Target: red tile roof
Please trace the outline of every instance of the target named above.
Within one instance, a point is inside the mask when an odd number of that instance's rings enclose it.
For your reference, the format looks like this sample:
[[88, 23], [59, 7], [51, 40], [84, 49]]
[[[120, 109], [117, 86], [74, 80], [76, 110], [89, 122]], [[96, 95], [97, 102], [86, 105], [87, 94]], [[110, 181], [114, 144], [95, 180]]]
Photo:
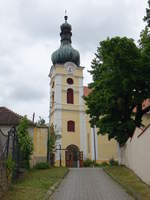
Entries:
[[[20, 120], [24, 117], [20, 115], [5, 107], [0, 107], [0, 125], [5, 125], [9, 126], [12, 125], [10, 126], [14, 125], [14, 126], [18, 125], [20, 121]], [[34, 126], [35, 125], [32, 121], [28, 120], [30, 126]]]
[[91, 89], [86, 86], [84, 86], [84, 95], [85, 97], [89, 95], [91, 91]]
[[[143, 103], [142, 105], [142, 109], [144, 109], [149, 106], [150, 106], [150, 99], [146, 99]], [[133, 112], [136, 112], [136, 106], [133, 110]]]

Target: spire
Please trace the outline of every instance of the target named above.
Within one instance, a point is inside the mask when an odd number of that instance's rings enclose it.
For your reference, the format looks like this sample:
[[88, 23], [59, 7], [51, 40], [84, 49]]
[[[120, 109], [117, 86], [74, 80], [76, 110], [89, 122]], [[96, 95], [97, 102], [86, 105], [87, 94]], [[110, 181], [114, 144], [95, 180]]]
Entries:
[[60, 26], [61, 32], [60, 31], [61, 43], [60, 48], [53, 53], [51, 58], [52, 60], [53, 65], [58, 64], [65, 64], [67, 62], [71, 62], [75, 63], [79, 68], [80, 64], [80, 55], [78, 51], [72, 47], [71, 43], [72, 29], [71, 25], [67, 22], [68, 19], [67, 12], [65, 9], [65, 17], [64, 15], [65, 22]]
[[64, 19], [65, 19], [65, 23], [67, 23], [68, 16], [67, 15], [67, 10], [65, 10], [65, 14]]
[[67, 21], [68, 19], [67, 12], [65, 9], [65, 13], [64, 20], [65, 18], [65, 23], [62, 24], [60, 28], [61, 28], [61, 34], [60, 32], [61, 40], [61, 45], [70, 44], [71, 44], [72, 29], [71, 26]]

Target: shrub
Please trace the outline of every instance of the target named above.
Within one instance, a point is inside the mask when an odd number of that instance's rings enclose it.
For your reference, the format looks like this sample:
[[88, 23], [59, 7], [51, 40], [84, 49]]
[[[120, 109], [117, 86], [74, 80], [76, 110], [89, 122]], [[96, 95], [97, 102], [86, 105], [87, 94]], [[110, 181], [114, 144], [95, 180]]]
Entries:
[[29, 124], [28, 120], [26, 116], [24, 116], [20, 121], [18, 126], [17, 129], [17, 136], [20, 149], [20, 152], [22, 156], [22, 159], [25, 160], [25, 166], [22, 167], [27, 168], [29, 168], [30, 167], [29, 162], [31, 154], [32, 156], [33, 148], [33, 142], [31, 137], [28, 131], [29, 125]]
[[102, 164], [96, 163], [93, 162], [95, 167], [100, 167], [101, 165]]
[[110, 167], [111, 166], [118, 166], [118, 161], [115, 161], [113, 158], [109, 160]]
[[108, 166], [108, 163], [104, 161], [104, 162], [101, 163], [102, 168], [103, 167]]
[[92, 161], [93, 160], [87, 159], [83, 162], [83, 166], [86, 167], [90, 167], [94, 165], [94, 162]]
[[49, 169], [50, 167], [48, 163], [46, 162], [39, 162], [41, 163], [37, 163], [34, 167], [34, 168], [39, 169]]
[[8, 155], [8, 157], [5, 161], [6, 169], [7, 180], [9, 184], [11, 181], [12, 176], [14, 168], [15, 168], [15, 162], [13, 160], [11, 155]]

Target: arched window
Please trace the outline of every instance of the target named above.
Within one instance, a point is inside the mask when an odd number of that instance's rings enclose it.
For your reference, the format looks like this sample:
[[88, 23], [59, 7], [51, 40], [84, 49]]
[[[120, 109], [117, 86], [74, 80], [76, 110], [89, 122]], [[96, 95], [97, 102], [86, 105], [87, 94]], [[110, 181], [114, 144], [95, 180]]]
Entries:
[[73, 104], [74, 102], [74, 98], [73, 89], [69, 88], [67, 91], [67, 103], [69, 104]]
[[52, 108], [54, 105], [54, 92], [52, 92]]
[[67, 81], [68, 84], [72, 85], [73, 83], [73, 79], [72, 78], [68, 78]]
[[52, 87], [53, 89], [54, 87], [54, 82], [53, 80]]
[[75, 122], [73, 121], [68, 121], [67, 124], [67, 131], [70, 132], [75, 132]]

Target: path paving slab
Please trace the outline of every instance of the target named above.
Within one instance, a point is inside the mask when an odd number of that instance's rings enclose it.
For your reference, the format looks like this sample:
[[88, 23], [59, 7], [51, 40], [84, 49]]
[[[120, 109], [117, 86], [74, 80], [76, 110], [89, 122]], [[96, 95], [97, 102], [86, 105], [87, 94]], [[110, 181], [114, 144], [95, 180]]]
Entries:
[[94, 168], [72, 168], [67, 176], [62, 182], [55, 192], [51, 197], [50, 200], [133, 200], [125, 191], [122, 187], [109, 177], [103, 170], [104, 169]]

